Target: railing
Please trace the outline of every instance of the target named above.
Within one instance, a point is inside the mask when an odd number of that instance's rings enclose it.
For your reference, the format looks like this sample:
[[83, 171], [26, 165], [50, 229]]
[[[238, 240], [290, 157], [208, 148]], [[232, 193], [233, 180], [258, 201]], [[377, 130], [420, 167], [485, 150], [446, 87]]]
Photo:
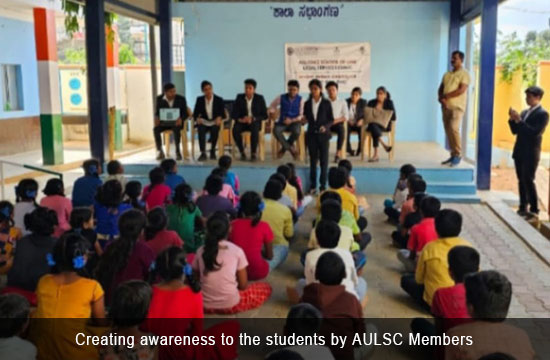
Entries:
[[1, 189], [0, 196], [1, 194], [1, 199], [5, 199], [5, 188], [4, 165], [8, 165], [27, 169], [53, 175], [58, 177], [63, 181], [63, 175], [62, 173], [47, 169], [30, 165], [22, 164], [0, 159], [0, 177]]

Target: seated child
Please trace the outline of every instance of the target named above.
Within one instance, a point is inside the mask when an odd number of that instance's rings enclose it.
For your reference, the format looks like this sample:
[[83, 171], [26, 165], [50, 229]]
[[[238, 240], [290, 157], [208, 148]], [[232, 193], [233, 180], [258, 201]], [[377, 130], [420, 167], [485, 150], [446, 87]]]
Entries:
[[0, 201], [0, 275], [3, 275], [7, 273], [11, 267], [13, 262], [13, 254], [17, 241], [21, 239], [22, 235], [20, 229], [14, 226], [13, 218], [14, 206], [8, 201]]
[[370, 206], [367, 201], [366, 197], [357, 194], [356, 186], [356, 182], [355, 178], [351, 175], [353, 168], [351, 161], [347, 159], [343, 159], [338, 162], [338, 167], [343, 167], [348, 173], [348, 178], [346, 182], [345, 188], [350, 192], [355, 195], [358, 201], [360, 212], [362, 214], [367, 210], [368, 210]]
[[298, 209], [298, 191], [294, 186], [289, 183], [289, 180], [292, 174], [292, 170], [286, 165], [280, 165], [277, 169], [277, 173], [283, 175], [286, 185], [282, 193], [287, 196], [291, 201], [292, 206], [294, 209]]
[[425, 193], [427, 187], [426, 182], [422, 179], [421, 175], [414, 173], [416, 174], [411, 174], [407, 180], [408, 195], [407, 200], [403, 203], [400, 214], [399, 219], [399, 225], [403, 225], [405, 219], [408, 214], [414, 211], [414, 195], [418, 193]]
[[14, 213], [13, 217], [14, 221], [14, 226], [20, 229], [23, 236], [30, 234], [30, 230], [26, 228], [24, 220], [25, 216], [35, 210], [38, 206], [36, 202], [38, 187], [38, 183], [33, 179], [22, 179], [15, 188], [16, 196], [16, 203], [14, 209]]
[[84, 175], [76, 180], [73, 185], [72, 200], [73, 207], [78, 207], [93, 206], [98, 188], [103, 184], [99, 177], [102, 169], [97, 159], [90, 159], [83, 162]]
[[407, 249], [399, 249], [397, 255], [398, 259], [402, 262], [407, 272], [415, 272], [417, 257], [426, 244], [437, 239], [438, 237], [435, 227], [435, 217], [439, 211], [442, 203], [436, 198], [431, 196], [427, 196], [420, 202], [420, 212], [422, 219], [420, 222], [412, 227], [408, 238]]
[[[362, 306], [355, 295], [347, 291], [343, 283], [349, 268], [338, 254], [332, 251], [327, 251], [319, 258], [315, 272], [315, 281], [304, 288], [304, 294], [299, 302], [311, 304], [322, 312], [323, 319], [320, 334], [328, 338], [333, 334], [346, 337], [351, 340], [356, 333], [368, 333], [363, 317]], [[351, 341], [347, 341], [345, 347], [331, 346], [330, 349], [335, 359], [363, 359], [370, 347], [366, 346], [354, 348]]]
[[[413, 207], [412, 211], [408, 212], [404, 219], [403, 223], [397, 225], [397, 229], [391, 234], [392, 242], [394, 246], [400, 249], [405, 249], [408, 241], [410, 229], [421, 221], [420, 205], [422, 201], [427, 195], [423, 192], [418, 192], [411, 196]], [[420, 180], [418, 183], [420, 185], [419, 188], [423, 186], [424, 181]]]
[[58, 238], [66, 231], [70, 229], [69, 219], [72, 209], [72, 203], [64, 194], [65, 190], [63, 181], [57, 178], [49, 179], [43, 191], [46, 196], [40, 200], [40, 206], [46, 207], [56, 212], [58, 220], [58, 225], [55, 230], [53, 236]]
[[111, 297], [118, 284], [122, 283], [129, 280], [147, 280], [149, 273], [149, 268], [155, 257], [153, 251], [148, 247], [144, 241], [140, 240], [146, 223], [145, 215], [140, 210], [130, 209], [121, 214], [118, 225], [120, 232], [119, 238], [107, 246], [104, 253], [100, 259], [95, 273], [96, 277], [105, 291], [105, 302], [108, 306], [111, 301]]
[[126, 187], [127, 181], [127, 180], [124, 175], [124, 168], [122, 164], [117, 160], [112, 160], [108, 162], [107, 167], [107, 171], [108, 175], [105, 179], [105, 181], [114, 180], [115, 180], [119, 181], [123, 189]]
[[273, 259], [273, 247], [272, 243], [274, 236], [272, 231], [268, 223], [261, 220], [262, 212], [265, 206], [260, 196], [254, 192], [246, 192], [240, 197], [239, 208], [239, 218], [232, 221], [229, 236], [229, 240], [239, 246], [244, 252], [248, 262], [247, 275], [249, 280], [259, 280], [267, 277], [270, 268], [269, 261]]
[[[316, 281], [315, 276], [319, 258], [326, 252], [332, 252], [340, 256], [345, 265], [346, 275], [341, 283], [347, 291], [355, 295], [362, 304], [366, 305], [366, 300], [367, 284], [364, 278], [358, 276], [354, 260], [349, 250], [344, 250], [337, 247], [341, 232], [337, 223], [329, 220], [321, 220], [317, 225], [315, 229], [316, 235], [319, 242], [320, 248], [309, 251], [306, 255], [304, 272], [305, 278], [299, 280], [296, 287], [296, 291], [298, 298], [302, 295], [304, 287]], [[291, 301], [297, 300], [291, 289], [286, 288]]]
[[[228, 184], [223, 183], [222, 188], [222, 189], [219, 194], [219, 196], [226, 198], [231, 201], [234, 207], [236, 207], [238, 203], [238, 198], [233, 191], [232, 187]], [[225, 170], [222, 168], [214, 168], [211, 173], [211, 175], [219, 176], [223, 179], [225, 178], [226, 174]], [[207, 193], [205, 192], [207, 191], [203, 190], [203, 194]]]
[[450, 329], [447, 335], [452, 337], [457, 336], [472, 336], [473, 344], [453, 345], [447, 346], [445, 350], [445, 359], [454, 360], [476, 360], [493, 353], [500, 353], [507, 354], [515, 359], [530, 360], [535, 358], [535, 352], [532, 346], [528, 335], [525, 331], [504, 322], [508, 313], [512, 296], [512, 285], [506, 276], [496, 271], [484, 271], [465, 277], [464, 284], [466, 292], [466, 303], [473, 321], [465, 324], [459, 325]]
[[289, 251], [289, 241], [294, 235], [294, 230], [292, 214], [291, 210], [286, 206], [279, 202], [282, 195], [282, 183], [277, 180], [269, 180], [265, 186], [263, 194], [265, 205], [261, 216], [261, 220], [266, 222], [270, 227], [273, 233], [273, 258], [269, 262], [270, 270], [273, 270], [285, 261]]
[[17, 294], [5, 294], [0, 296], [0, 358], [5, 359], [14, 359], [27, 360], [36, 359], [37, 353], [36, 347], [30, 342], [21, 338], [20, 335], [25, 332], [29, 322], [30, 306], [26, 298]]
[[229, 155], [224, 155], [219, 158], [218, 163], [218, 167], [219, 167], [225, 170], [225, 174], [224, 183], [231, 186], [235, 195], [239, 195], [240, 186], [239, 177], [234, 173], [230, 171], [232, 163], [232, 159]]
[[86, 268], [89, 274], [92, 274], [98, 261], [99, 257], [95, 250], [95, 245], [97, 241], [97, 234], [94, 229], [94, 224], [93, 211], [88, 207], [79, 207], [73, 209], [70, 216], [70, 223], [71, 229], [68, 231], [82, 236], [88, 241], [88, 258]]
[[[33, 294], [40, 278], [45, 274], [49, 273], [50, 269], [46, 259], [46, 255], [51, 252], [57, 240], [52, 235], [57, 224], [57, 216], [55, 212], [46, 208], [39, 207], [25, 217], [25, 226], [32, 232], [18, 241], [13, 260], [13, 264], [8, 273], [8, 280], [7, 284], [8, 288], [14, 288], [22, 290], [21, 294], [27, 297], [31, 304], [36, 301]], [[29, 298], [25, 292], [31, 293]]]
[[[358, 201], [354, 194], [348, 191], [345, 187], [348, 177], [348, 173], [345, 168], [331, 167], [328, 174], [329, 190], [336, 192], [341, 196], [342, 202], [342, 208], [352, 214], [358, 223], [360, 218]], [[320, 196], [317, 202], [317, 209], [319, 214], [321, 205], [320, 200]], [[362, 218], [365, 222], [366, 222], [366, 219]]]
[[198, 248], [204, 244], [204, 236], [199, 235], [197, 231], [203, 228], [207, 219], [202, 217], [202, 213], [193, 201], [193, 189], [187, 184], [181, 184], [176, 187], [173, 202], [166, 207], [166, 212], [168, 219], [167, 229], [176, 231], [183, 242], [183, 248], [187, 254], [194, 254]]
[[203, 293], [205, 313], [228, 314], [233, 314], [253, 309], [262, 305], [271, 295], [271, 286], [267, 283], [259, 282], [248, 284], [248, 280], [246, 268], [248, 264], [243, 250], [236, 245], [226, 240], [228, 235], [230, 224], [227, 215], [223, 212], [217, 212], [207, 220], [205, 245], [199, 249], [193, 263], [193, 270], [199, 274]]
[[95, 250], [98, 255], [102, 255], [107, 245], [115, 239], [119, 235], [118, 220], [122, 213], [131, 208], [131, 205], [121, 202], [123, 197], [121, 184], [116, 180], [109, 180], [102, 185], [98, 190], [95, 204], [94, 205], [94, 214], [96, 221], [96, 226], [97, 240], [95, 246]]
[[145, 212], [146, 208], [146, 205], [144, 201], [140, 200], [140, 198], [142, 191], [142, 184], [138, 181], [129, 181], [126, 185], [124, 192], [124, 196], [125, 198], [124, 203], [131, 205], [132, 208]]
[[153, 251], [155, 257], [164, 250], [170, 247], [174, 247], [183, 248], [183, 242], [178, 233], [172, 230], [167, 230], [167, 216], [163, 208], [157, 207], [147, 213], [147, 221], [145, 229], [145, 238], [147, 246]]
[[472, 246], [469, 242], [459, 237], [462, 225], [462, 216], [457, 211], [449, 209], [444, 209], [439, 212], [435, 218], [435, 227], [439, 238], [435, 241], [428, 243], [423, 249], [418, 260], [415, 274], [410, 274], [404, 275], [401, 279], [401, 287], [418, 303], [426, 310], [430, 310], [434, 294], [438, 289], [452, 286], [454, 283], [449, 273], [448, 262], [448, 254], [451, 248], [459, 245]]
[[[86, 278], [82, 276], [87, 260], [88, 241], [79, 235], [68, 233], [62, 236], [56, 243], [53, 250], [47, 257], [48, 264], [51, 268], [52, 273], [43, 276], [37, 285], [36, 292], [38, 305], [33, 317], [39, 319], [105, 319], [104, 293], [100, 284], [95, 280]], [[65, 322], [53, 327], [49, 322], [37, 321], [31, 323], [29, 337], [38, 348], [38, 358], [50, 359], [70, 358], [72, 359], [91, 358], [92, 354], [97, 356], [97, 349], [93, 346], [80, 346], [75, 343], [74, 325], [78, 322]]]
[[[150, 273], [150, 281], [160, 279], [159, 283], [153, 285], [153, 293], [147, 316], [147, 320], [144, 327], [156, 335], [165, 336], [188, 336], [215, 335], [219, 329], [227, 335], [239, 331], [227, 323], [219, 324], [203, 332], [203, 320], [204, 316], [203, 303], [203, 295], [201, 291], [201, 285], [193, 273], [192, 266], [186, 262], [186, 254], [181, 248], [171, 247], [159, 254]], [[172, 346], [162, 346], [159, 350], [160, 359], [231, 359], [235, 358], [236, 347], [206, 346]], [[224, 353], [220, 357], [220, 352]]]
[[[339, 225], [340, 229], [340, 236], [337, 247], [341, 249], [353, 252], [354, 251], [359, 250], [359, 244], [355, 240], [351, 228], [339, 224], [343, 213], [341, 205], [337, 200], [331, 199], [326, 199], [321, 206], [321, 220], [333, 221]], [[314, 229], [310, 232], [310, 236], [308, 244], [308, 249], [314, 249], [319, 248], [319, 246], [316, 235], [316, 229]]]
[[171, 197], [173, 197], [176, 187], [181, 184], [184, 184], [185, 182], [184, 178], [178, 174], [177, 166], [177, 162], [173, 159], [169, 158], [161, 161], [160, 166], [163, 170], [165, 174], [165, 184], [170, 187], [172, 192]]
[[303, 190], [303, 186], [301, 178], [297, 175], [294, 163], [287, 163], [286, 166], [289, 167], [291, 175], [288, 180], [288, 183], [296, 188], [297, 192], [298, 200], [297, 216], [300, 217], [304, 212], [306, 207], [311, 203], [313, 199], [311, 195], [305, 195]]
[[410, 174], [416, 173], [416, 168], [410, 164], [406, 164], [402, 166], [401, 165], [399, 178], [396, 185], [392, 199], [386, 199], [384, 202], [384, 212], [388, 217], [389, 222], [397, 224], [399, 220], [402, 204], [407, 200], [408, 192], [407, 180]]
[[125, 360], [129, 359], [154, 360], [158, 359], [158, 347], [154, 345], [142, 345], [141, 340], [145, 337], [151, 335], [140, 330], [139, 328], [146, 318], [151, 300], [152, 292], [151, 288], [146, 282], [137, 280], [132, 280], [119, 285], [116, 289], [113, 295], [113, 300], [109, 312], [109, 318], [112, 322], [114, 328], [104, 336], [112, 335], [117, 336], [122, 336], [126, 338], [133, 338], [134, 347], [129, 347], [124, 345], [100, 346], [99, 351], [99, 360]]
[[146, 204], [146, 209], [150, 210], [158, 206], [164, 207], [165, 205], [169, 203], [171, 199], [172, 189], [164, 183], [165, 181], [165, 174], [161, 167], [156, 167], [149, 172], [149, 176], [150, 184], [146, 186], [143, 190], [142, 199]]
[[233, 218], [235, 218], [237, 214], [236, 210], [233, 205], [232, 201], [220, 195], [223, 187], [223, 180], [220, 176], [214, 175], [210, 175], [206, 180], [204, 190], [207, 192], [197, 198], [196, 203], [202, 214], [207, 218], [212, 214], [218, 211], [223, 211], [229, 214]]

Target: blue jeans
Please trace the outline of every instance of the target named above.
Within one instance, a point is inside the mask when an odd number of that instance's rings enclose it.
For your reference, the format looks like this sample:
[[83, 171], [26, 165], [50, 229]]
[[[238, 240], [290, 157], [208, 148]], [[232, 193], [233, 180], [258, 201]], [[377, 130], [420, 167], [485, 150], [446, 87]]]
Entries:
[[274, 245], [273, 248], [273, 257], [271, 260], [267, 260], [269, 267], [270, 271], [271, 271], [276, 268], [284, 262], [288, 256], [289, 248], [287, 245]]

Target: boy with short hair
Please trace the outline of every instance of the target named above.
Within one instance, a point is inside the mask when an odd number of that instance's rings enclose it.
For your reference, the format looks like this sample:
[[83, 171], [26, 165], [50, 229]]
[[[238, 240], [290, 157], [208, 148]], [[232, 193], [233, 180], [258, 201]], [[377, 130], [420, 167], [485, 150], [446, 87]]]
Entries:
[[[348, 191], [345, 187], [348, 176], [347, 170], [342, 167], [330, 167], [328, 174], [328, 180], [330, 191], [336, 192], [341, 196], [342, 202], [342, 209], [349, 211], [353, 215], [356, 220], [358, 220], [360, 216], [359, 213], [359, 208], [357, 199], [355, 195]], [[317, 202], [317, 209], [320, 213], [321, 202], [320, 204], [320, 197]]]
[[415, 274], [410, 274], [404, 275], [401, 279], [401, 287], [415, 300], [425, 309], [429, 310], [432, 304], [433, 296], [438, 289], [452, 286], [454, 282], [451, 277], [448, 270], [448, 253], [455, 246], [462, 245], [472, 247], [469, 242], [459, 237], [462, 225], [462, 216], [457, 211], [449, 209], [444, 209], [439, 212], [435, 218], [435, 227], [439, 238], [435, 241], [431, 242], [424, 247], [418, 260]]
[[406, 249], [410, 230], [417, 224], [422, 220], [422, 216], [420, 212], [420, 205], [422, 201], [428, 195], [424, 193], [416, 193], [413, 197], [413, 203], [414, 211], [408, 214], [405, 218], [403, 225], [398, 226], [398, 229], [391, 233], [392, 241], [393, 245], [399, 249]]
[[72, 200], [73, 208], [80, 207], [89, 207], [93, 206], [98, 188], [102, 185], [102, 181], [99, 176], [101, 175], [102, 169], [97, 159], [91, 159], [84, 161], [82, 166], [84, 170], [85, 174], [73, 183]]
[[105, 181], [114, 180], [118, 180], [121, 184], [123, 189], [125, 188], [127, 181], [127, 180], [123, 174], [124, 174], [124, 168], [122, 164], [117, 160], [110, 160], [107, 165], [107, 169], [108, 175]]
[[297, 189], [289, 183], [289, 181], [291, 174], [291, 169], [286, 165], [280, 165], [277, 169], [277, 173], [282, 175], [284, 177], [286, 184], [285, 188], [284, 186], [283, 194], [287, 196], [290, 198], [292, 205], [293, 208], [296, 209], [298, 208], [298, 198]]
[[392, 199], [386, 199], [384, 203], [384, 212], [388, 217], [388, 221], [394, 223], [398, 223], [403, 203], [407, 200], [408, 192], [407, 180], [410, 175], [416, 173], [416, 168], [411, 164], [406, 164], [400, 167], [400, 175], [396, 185]]
[[473, 344], [450, 345], [445, 348], [445, 360], [476, 360], [493, 353], [502, 353], [507, 354], [516, 359], [529, 360], [534, 358], [535, 352], [525, 331], [508, 324], [504, 323], [508, 313], [512, 296], [512, 285], [506, 276], [496, 271], [483, 271], [466, 277], [464, 281], [467, 308], [474, 321], [451, 328], [447, 334], [449, 337], [472, 336]]
[[174, 196], [176, 187], [181, 184], [184, 184], [185, 182], [184, 178], [178, 174], [177, 166], [177, 162], [173, 159], [169, 158], [161, 161], [160, 166], [165, 172], [165, 184], [171, 188], [172, 192], [172, 197]]
[[402, 204], [401, 212], [399, 218], [399, 225], [403, 225], [405, 219], [408, 214], [414, 211], [414, 195], [418, 193], [425, 193], [427, 186], [421, 175], [415, 173], [410, 175], [407, 179], [408, 196], [406, 201]]
[[36, 347], [29, 341], [21, 339], [19, 335], [24, 332], [28, 325], [29, 321], [30, 307], [28, 301], [21, 295], [8, 293], [0, 296], [0, 359], [36, 359], [37, 353]]
[[422, 220], [411, 228], [406, 249], [402, 249], [398, 250], [397, 255], [398, 259], [402, 262], [407, 272], [415, 272], [417, 257], [427, 243], [436, 240], [438, 236], [435, 227], [435, 217], [439, 211], [442, 203], [436, 198], [431, 196], [427, 196], [420, 202], [420, 211], [422, 218]]

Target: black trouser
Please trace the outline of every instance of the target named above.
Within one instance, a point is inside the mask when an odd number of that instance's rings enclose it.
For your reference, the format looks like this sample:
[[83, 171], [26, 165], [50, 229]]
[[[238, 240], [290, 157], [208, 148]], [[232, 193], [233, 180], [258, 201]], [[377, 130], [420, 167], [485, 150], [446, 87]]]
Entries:
[[376, 148], [379, 146], [379, 140], [382, 135], [382, 132], [387, 131], [381, 125], [374, 123], [370, 123], [367, 128], [367, 129], [371, 134], [373, 141], [373, 147]]
[[181, 132], [182, 128], [178, 126], [174, 126], [158, 125], [160, 126], [155, 126], [153, 130], [154, 134], [155, 144], [158, 151], [162, 151], [162, 145], [161, 134], [166, 131], [172, 131], [174, 136], [174, 141], [176, 149], [176, 153], [180, 153], [180, 146]]
[[392, 207], [386, 207], [384, 208], [384, 212], [388, 217], [388, 219], [394, 222], [398, 222], [399, 220], [400, 215], [400, 211]]
[[411, 296], [421, 307], [429, 312], [430, 311], [430, 307], [423, 298], [424, 290], [424, 284], [418, 284], [415, 279], [415, 274], [406, 274], [401, 277], [401, 288]]
[[356, 126], [348, 124], [347, 143], [347, 151], [351, 153], [353, 151], [351, 145], [351, 134], [355, 131], [358, 135], [358, 149], [360, 150], [362, 135], [362, 129], [364, 129], [360, 126]]
[[317, 189], [317, 162], [319, 161], [321, 169], [320, 177], [319, 181], [321, 190], [326, 188], [329, 151], [329, 145], [330, 137], [325, 134], [319, 134], [307, 133], [307, 140], [310, 158], [310, 189]]
[[259, 136], [259, 132], [261, 127], [261, 120], [257, 120], [249, 124], [241, 123], [236, 120], [233, 129], [233, 136], [236, 144], [240, 152], [244, 154], [244, 148], [242, 138], [242, 132], [250, 131], [251, 135], [251, 154], [255, 154], [257, 148]]
[[344, 123], [340, 123], [335, 125], [331, 126], [330, 131], [337, 134], [337, 152], [338, 150], [339, 152], [342, 147], [344, 140], [345, 131], [344, 127]]
[[220, 127], [216, 125], [209, 126], [201, 125], [197, 125], [198, 129], [199, 139], [199, 146], [201, 154], [206, 152], [206, 133], [210, 131], [211, 152], [215, 152], [218, 139], [218, 135], [219, 133]]
[[519, 209], [523, 211], [527, 211], [527, 204], [529, 204], [529, 211], [536, 214], [539, 214], [538, 202], [538, 198], [535, 180], [536, 171], [539, 163], [538, 159], [514, 159], [517, 178], [518, 180], [518, 186], [520, 198], [520, 202]]
[[[302, 126], [301, 122], [295, 122], [287, 126], [281, 123], [275, 124], [273, 133], [275, 137], [281, 145], [284, 151], [289, 151], [293, 145], [295, 141], [299, 138]], [[288, 139], [285, 139], [283, 132], [287, 131], [291, 132], [291, 133]]]

